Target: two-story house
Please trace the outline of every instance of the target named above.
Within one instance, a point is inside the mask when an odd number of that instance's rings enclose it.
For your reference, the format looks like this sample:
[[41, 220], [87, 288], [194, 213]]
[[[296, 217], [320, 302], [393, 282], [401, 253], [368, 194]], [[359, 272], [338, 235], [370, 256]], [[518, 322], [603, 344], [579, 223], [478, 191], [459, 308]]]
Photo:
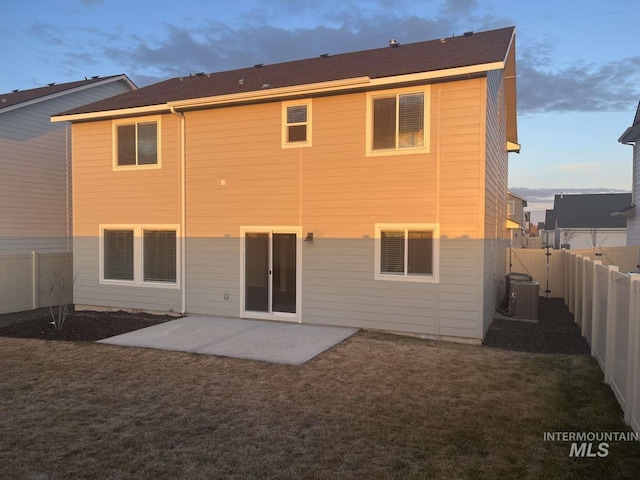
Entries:
[[264, 319], [387, 330], [479, 343], [483, 338], [504, 292], [505, 260], [509, 239], [506, 223], [508, 151], [517, 151], [515, 28], [504, 29], [409, 44], [391, 43], [383, 48], [214, 73], [183, 76], [53, 116], [53, 122], [73, 122], [75, 308], [118, 308]]
[[106, 77], [96, 77], [74, 82], [47, 85], [43, 87], [0, 94], [0, 186], [0, 254], [21, 254], [33, 251], [44, 252], [65, 252], [71, 250], [71, 188], [70, 184], [71, 152], [71, 130], [69, 125], [51, 123], [50, 118], [53, 114], [130, 91], [137, 87], [124, 75]]

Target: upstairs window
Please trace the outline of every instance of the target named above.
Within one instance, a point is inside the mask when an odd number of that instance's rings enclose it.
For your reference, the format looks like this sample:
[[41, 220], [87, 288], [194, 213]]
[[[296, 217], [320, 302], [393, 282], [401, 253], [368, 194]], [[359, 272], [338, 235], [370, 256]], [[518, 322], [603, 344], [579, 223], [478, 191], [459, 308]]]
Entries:
[[118, 123], [115, 127], [115, 144], [116, 158], [114, 159], [115, 167], [126, 167], [124, 168], [157, 166], [159, 165], [158, 130], [158, 121], [142, 121], [133, 123]]
[[426, 150], [428, 146], [428, 139], [427, 132], [428, 122], [426, 117], [428, 98], [426, 91], [405, 91], [396, 93], [384, 94], [370, 94], [369, 101], [368, 154], [409, 153], [415, 150]]
[[282, 144], [283, 148], [311, 146], [311, 102], [283, 102], [283, 127]]

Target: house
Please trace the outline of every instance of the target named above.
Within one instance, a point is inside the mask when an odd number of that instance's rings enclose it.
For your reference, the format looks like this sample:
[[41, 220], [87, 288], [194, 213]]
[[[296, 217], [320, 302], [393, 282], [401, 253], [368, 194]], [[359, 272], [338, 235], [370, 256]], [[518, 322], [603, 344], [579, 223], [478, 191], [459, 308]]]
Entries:
[[612, 216], [612, 214], [629, 205], [631, 198], [631, 193], [617, 193], [613, 194], [582, 194], [572, 195], [562, 194], [554, 196], [554, 209], [546, 211], [545, 228], [548, 238], [547, 243], [554, 248], [586, 249], [587, 248], [624, 246], [626, 242], [626, 226], [624, 218]]
[[632, 188], [631, 201], [623, 208], [616, 212], [616, 216], [626, 219], [627, 236], [626, 245], [640, 245], [640, 213], [636, 209], [636, 202], [640, 193], [640, 147], [639, 143], [640, 137], [640, 102], [639, 102], [633, 122], [632, 126], [626, 129], [618, 141], [626, 145], [632, 145], [633, 149], [632, 164]]
[[75, 308], [111, 308], [263, 319], [386, 330], [480, 343], [504, 294], [505, 260], [509, 239], [506, 220], [508, 151], [517, 151], [514, 27], [496, 30], [409, 44], [392, 43], [382, 48], [270, 65], [260, 64], [239, 70], [174, 78], [123, 95], [55, 115], [52, 122], [72, 122], [73, 162]]
[[43, 87], [0, 94], [0, 184], [0, 255], [29, 253], [33, 251], [44, 252], [70, 252], [72, 243], [71, 230], [70, 163], [71, 138], [69, 126], [64, 124], [51, 124], [50, 119], [51, 115], [66, 109], [74, 108], [135, 89], [135, 85], [123, 74], [104, 78], [96, 77], [71, 83], [53, 84]]
[[507, 209], [508, 227], [510, 231], [510, 246], [513, 248], [524, 248], [525, 246], [524, 241], [525, 233], [528, 229], [527, 215], [523, 208], [527, 206], [526, 199], [508, 190]]

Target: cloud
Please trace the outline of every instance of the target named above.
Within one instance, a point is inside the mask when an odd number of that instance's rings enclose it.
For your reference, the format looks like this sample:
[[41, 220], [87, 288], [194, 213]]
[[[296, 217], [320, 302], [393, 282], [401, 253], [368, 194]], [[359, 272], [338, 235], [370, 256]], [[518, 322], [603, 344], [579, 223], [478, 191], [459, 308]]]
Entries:
[[541, 43], [525, 49], [518, 61], [518, 112], [524, 114], [547, 112], [581, 112], [628, 111], [633, 105], [632, 99], [640, 97], [640, 56], [633, 56], [602, 63], [587, 63], [579, 62], [561, 67], [553, 67], [553, 51], [547, 44]]
[[598, 163], [580, 163], [560, 165], [555, 165], [554, 168], [565, 172], [586, 171], [596, 171], [600, 167], [607, 164], [600, 162]]
[[[333, 54], [385, 46], [390, 37], [406, 43], [460, 34], [469, 30], [480, 31], [514, 25], [513, 19], [481, 10], [479, 0], [430, 0], [427, 9], [418, 7], [425, 5], [411, 0], [396, 0], [393, 9], [389, 9], [387, 0], [329, 0], [322, 2], [301, 2], [297, 0], [273, 0], [239, 14], [236, 18], [222, 22], [205, 18], [187, 22], [162, 24], [149, 33], [127, 31], [123, 26], [102, 30], [83, 28], [83, 41], [70, 41], [70, 33], [60, 26], [42, 23], [32, 25], [29, 33], [50, 47], [63, 52], [66, 62], [57, 62], [56, 69], [76, 70], [79, 76], [87, 75], [86, 66], [94, 69], [101, 63], [106, 75], [112, 70], [128, 73], [133, 80], [141, 86], [168, 78], [195, 72], [213, 72], [245, 67], [259, 63], [273, 63], [317, 56], [322, 53]], [[578, 62], [556, 66], [554, 62], [554, 39], [538, 37], [535, 44], [518, 45], [518, 112], [522, 115], [550, 112], [578, 112], [629, 111], [640, 96], [640, 56], [631, 56], [602, 63]], [[104, 0], [81, 0], [84, 5], [96, 5]]]

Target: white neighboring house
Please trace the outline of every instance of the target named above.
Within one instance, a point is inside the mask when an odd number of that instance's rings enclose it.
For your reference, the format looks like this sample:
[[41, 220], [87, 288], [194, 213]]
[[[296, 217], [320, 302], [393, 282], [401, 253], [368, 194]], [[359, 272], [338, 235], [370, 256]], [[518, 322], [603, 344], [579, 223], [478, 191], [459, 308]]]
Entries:
[[545, 229], [549, 236], [548, 243], [554, 248], [584, 249], [598, 247], [614, 247], [626, 245], [626, 223], [624, 218], [615, 215], [615, 213], [627, 207], [631, 200], [631, 193], [615, 193], [613, 194], [583, 194], [571, 195], [565, 194], [555, 195], [554, 202], [554, 209], [546, 211]]
[[72, 248], [71, 215], [71, 144], [70, 125], [51, 123], [50, 118], [53, 114], [137, 89], [125, 74], [101, 78], [97, 77], [63, 84], [50, 84], [44, 87], [26, 90], [18, 90], [0, 95], [0, 220], [0, 255], [12, 255], [33, 252], [70, 252]]
[[626, 220], [626, 245], [640, 245], [640, 215], [636, 208], [636, 202], [640, 194], [640, 102], [639, 102], [632, 126], [626, 129], [618, 141], [626, 145], [631, 145], [633, 149], [632, 166], [633, 164], [632, 185], [632, 192], [630, 201], [625, 208], [619, 210], [615, 213]]
[[526, 216], [523, 208], [527, 206], [527, 200], [520, 196], [508, 190], [507, 207], [507, 218], [508, 216], [507, 226], [510, 231], [511, 243], [511, 248], [525, 248], [524, 240], [527, 225]]

